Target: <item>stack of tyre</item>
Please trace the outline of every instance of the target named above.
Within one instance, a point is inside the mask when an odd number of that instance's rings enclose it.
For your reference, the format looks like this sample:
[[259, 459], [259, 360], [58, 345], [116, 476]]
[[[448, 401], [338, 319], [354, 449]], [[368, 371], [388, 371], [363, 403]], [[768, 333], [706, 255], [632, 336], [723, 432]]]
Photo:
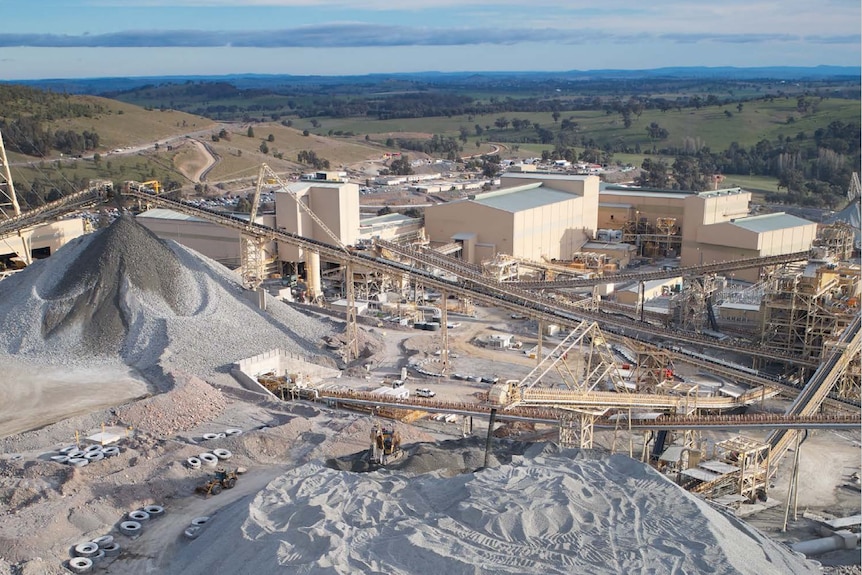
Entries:
[[106, 558], [118, 556], [121, 548], [114, 540], [113, 536], [107, 535], [86, 542], [75, 545], [72, 550], [73, 557], [68, 561], [68, 569], [74, 573], [88, 573], [98, 564]]
[[60, 449], [57, 455], [52, 455], [50, 459], [58, 463], [70, 465], [79, 468], [100, 460], [118, 455], [121, 448], [114, 446], [91, 445], [81, 448], [76, 445], [71, 445]]
[[[225, 461], [231, 458], [233, 453], [226, 449], [212, 449], [211, 451], [202, 453], [196, 456], [188, 457], [185, 465], [191, 469], [199, 469], [202, 467], [216, 467], [220, 461]], [[206, 433], [202, 435], [202, 440], [209, 441], [240, 435], [243, 431], [239, 429], [229, 429], [222, 433]]]
[[126, 519], [120, 522], [119, 527], [120, 533], [133, 539], [138, 537], [142, 533], [144, 525], [148, 524], [151, 520], [161, 517], [165, 512], [164, 508], [158, 505], [149, 505], [139, 509], [128, 513]]

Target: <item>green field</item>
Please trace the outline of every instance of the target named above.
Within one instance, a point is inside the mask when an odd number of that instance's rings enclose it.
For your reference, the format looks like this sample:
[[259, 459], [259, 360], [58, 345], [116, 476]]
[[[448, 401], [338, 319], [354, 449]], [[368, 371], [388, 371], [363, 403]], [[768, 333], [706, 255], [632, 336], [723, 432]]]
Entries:
[[[561, 112], [561, 120], [569, 118], [580, 126], [575, 135], [594, 139], [599, 145], [620, 141], [631, 147], [639, 144], [644, 151], [653, 148], [646, 129], [653, 121], [669, 131], [669, 139], [655, 143], [656, 147], [681, 147], [686, 139], [716, 151], [725, 150], [733, 141], [748, 147], [764, 139], [774, 141], [779, 137], [795, 137], [800, 131], [811, 135], [817, 128], [824, 127], [834, 120], [859, 123], [862, 116], [858, 100], [826, 99], [818, 103], [816, 113], [802, 114], [796, 111], [796, 99], [777, 98], [773, 101], [749, 101], [744, 104], [742, 112], [738, 112], [735, 106], [717, 106], [667, 111], [647, 110], [639, 117], [633, 117], [633, 125], [626, 129], [619, 114], [608, 114], [598, 111]], [[482, 138], [498, 142], [518, 144], [518, 132], [511, 128], [501, 131], [494, 128], [494, 121], [503, 115], [508, 119], [519, 118], [550, 128], [558, 127], [550, 113], [517, 113], [507, 114], [378, 120], [371, 118], [315, 118], [320, 127], [313, 127], [311, 118], [294, 120], [294, 127], [325, 135], [331, 130], [349, 131], [361, 135], [369, 134], [375, 141], [400, 135], [437, 134], [458, 136], [460, 126], [468, 127], [472, 136], [475, 125], [492, 128], [494, 133]], [[544, 149], [553, 149], [553, 144], [536, 144], [520, 143], [520, 149], [537, 155]], [[471, 151], [472, 141], [465, 145], [465, 154]], [[524, 132], [534, 135], [533, 129]]]

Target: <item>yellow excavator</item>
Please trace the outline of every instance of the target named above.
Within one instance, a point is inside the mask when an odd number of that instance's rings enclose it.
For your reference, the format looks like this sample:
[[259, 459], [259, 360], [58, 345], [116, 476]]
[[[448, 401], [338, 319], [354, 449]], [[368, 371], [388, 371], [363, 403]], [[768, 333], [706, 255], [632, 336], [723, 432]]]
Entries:
[[230, 489], [234, 488], [237, 482], [240, 469], [228, 471], [220, 467], [216, 472], [215, 476], [210, 479], [205, 483], [196, 487], [195, 491], [207, 497], [211, 495], [217, 495], [221, 493], [223, 489]]
[[375, 424], [372, 429], [371, 434], [370, 463], [373, 465], [378, 465], [382, 466], [401, 458], [403, 453], [400, 447], [401, 440], [400, 435], [393, 427], [380, 424]]

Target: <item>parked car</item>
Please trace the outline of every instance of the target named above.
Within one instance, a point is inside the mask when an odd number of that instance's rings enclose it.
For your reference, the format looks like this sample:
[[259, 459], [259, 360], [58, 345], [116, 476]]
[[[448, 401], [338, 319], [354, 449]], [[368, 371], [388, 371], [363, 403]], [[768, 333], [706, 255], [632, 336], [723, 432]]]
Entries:
[[433, 397], [437, 394], [435, 392], [427, 388], [416, 389], [416, 394], [418, 397], [429, 398]]

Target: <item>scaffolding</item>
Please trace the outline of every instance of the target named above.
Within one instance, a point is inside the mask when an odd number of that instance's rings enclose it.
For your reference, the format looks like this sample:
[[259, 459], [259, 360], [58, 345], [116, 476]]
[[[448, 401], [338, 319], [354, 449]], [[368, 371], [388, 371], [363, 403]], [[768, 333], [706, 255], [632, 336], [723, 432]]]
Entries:
[[661, 393], [661, 385], [670, 378], [672, 378], [672, 360], [668, 351], [649, 346], [636, 346], [636, 363], [633, 378], [637, 384], [637, 393]]
[[717, 329], [712, 302], [713, 297], [717, 289], [716, 277], [713, 273], [702, 276], [689, 276], [683, 278], [683, 286], [681, 292], [672, 299], [673, 320], [680, 329], [697, 333], [701, 333], [705, 330], [712, 329]]
[[854, 228], [848, 223], [839, 221], [835, 223], [827, 225], [821, 225], [818, 229], [817, 237], [813, 243], [813, 247], [822, 249], [830, 256], [841, 261], [847, 261], [851, 259], [854, 247]]
[[765, 499], [768, 491], [770, 464], [770, 444], [744, 437], [739, 436], [717, 443], [716, 447], [721, 453], [717, 461], [713, 462], [707, 461], [700, 464], [704, 468], [718, 469], [720, 474], [718, 478], [701, 483], [692, 489], [694, 493], [699, 493], [711, 498], [715, 498], [730, 494], [737, 494], [750, 500]]
[[859, 289], [860, 271], [858, 266], [837, 266], [833, 264], [812, 264], [803, 272], [784, 271], [776, 276], [776, 291], [765, 298], [762, 308], [762, 318], [761, 341], [763, 345], [814, 361], [820, 361], [829, 342], [836, 340], [859, 312]]

